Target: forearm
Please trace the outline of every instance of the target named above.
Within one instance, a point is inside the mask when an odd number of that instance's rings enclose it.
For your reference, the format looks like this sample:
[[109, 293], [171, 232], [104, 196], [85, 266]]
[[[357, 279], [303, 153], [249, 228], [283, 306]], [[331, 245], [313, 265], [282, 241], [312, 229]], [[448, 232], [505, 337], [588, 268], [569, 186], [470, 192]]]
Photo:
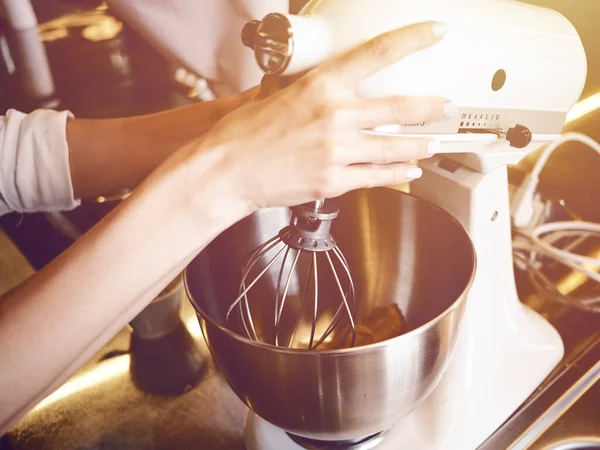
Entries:
[[69, 161], [75, 198], [86, 198], [102, 195], [110, 195], [136, 186], [170, 155], [179, 148], [202, 135], [225, 115], [250, 100], [257, 90], [253, 89], [239, 95], [150, 115], [129, 118], [92, 120], [84, 119], [74, 119], [67, 123], [67, 139], [69, 147]]
[[194, 201], [206, 204], [206, 213], [192, 219], [185, 195], [189, 187], [182, 181], [190, 177], [185, 168], [155, 174], [100, 223], [42, 271], [0, 301], [0, 359], [4, 368], [0, 371], [0, 433], [10, 428], [33, 406], [67, 379], [152, 300], [170, 279], [175, 277], [197, 253], [220, 232], [241, 217], [233, 208], [218, 210], [216, 189], [202, 170], [194, 171], [207, 180], [206, 190], [196, 194]]

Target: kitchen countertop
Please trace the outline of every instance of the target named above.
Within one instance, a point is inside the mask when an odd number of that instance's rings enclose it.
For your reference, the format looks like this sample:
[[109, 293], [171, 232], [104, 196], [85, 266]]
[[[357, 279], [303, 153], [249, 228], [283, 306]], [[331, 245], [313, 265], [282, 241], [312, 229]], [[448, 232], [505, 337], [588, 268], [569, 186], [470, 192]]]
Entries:
[[[134, 381], [130, 354], [131, 329], [125, 328], [73, 378], [31, 412], [0, 444], [1, 450], [40, 449], [48, 450], [81, 449], [194, 449], [227, 450], [244, 449], [243, 436], [246, 408], [228, 387], [213, 365], [192, 308], [186, 300], [183, 305], [181, 316], [187, 332], [177, 331], [166, 339], [149, 345], [152, 355], [144, 367], [145, 374], [160, 373], [165, 377], [181, 375], [176, 372], [190, 360], [201, 362], [194, 367], [201, 367], [199, 384], [192, 388], [184, 381], [174, 395], [155, 394], [143, 389]], [[141, 357], [133, 352], [133, 358]]]

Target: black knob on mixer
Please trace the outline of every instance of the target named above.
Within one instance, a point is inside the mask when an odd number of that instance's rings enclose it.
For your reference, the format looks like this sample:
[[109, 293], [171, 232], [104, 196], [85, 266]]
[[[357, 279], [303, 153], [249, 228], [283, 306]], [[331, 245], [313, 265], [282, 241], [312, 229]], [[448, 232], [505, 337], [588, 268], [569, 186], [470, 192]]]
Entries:
[[531, 143], [532, 139], [532, 133], [527, 127], [517, 124], [514, 128], [510, 128], [507, 132], [506, 139], [509, 143], [511, 147], [522, 149], [526, 147]]
[[241, 37], [244, 45], [254, 51], [256, 60], [259, 66], [266, 75], [278, 75], [284, 73], [290, 62], [293, 50], [293, 39], [292, 26], [289, 20], [285, 15], [278, 13], [270, 13], [261, 21], [251, 21], [244, 26]]
[[244, 26], [241, 34], [242, 42], [245, 46], [253, 50], [254, 50], [255, 44], [256, 36], [260, 22], [255, 20], [249, 22]]

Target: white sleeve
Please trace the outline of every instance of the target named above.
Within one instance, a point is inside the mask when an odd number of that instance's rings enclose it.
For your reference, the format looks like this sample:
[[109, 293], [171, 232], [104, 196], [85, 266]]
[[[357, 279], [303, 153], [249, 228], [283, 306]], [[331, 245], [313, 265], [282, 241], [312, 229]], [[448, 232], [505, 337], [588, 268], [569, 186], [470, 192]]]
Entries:
[[0, 215], [12, 212], [42, 212], [71, 210], [79, 205], [80, 201], [74, 198], [69, 162], [69, 153], [66, 135], [66, 121], [74, 117], [69, 111], [37, 110], [28, 115], [14, 110], [9, 110], [5, 116], [0, 116]]

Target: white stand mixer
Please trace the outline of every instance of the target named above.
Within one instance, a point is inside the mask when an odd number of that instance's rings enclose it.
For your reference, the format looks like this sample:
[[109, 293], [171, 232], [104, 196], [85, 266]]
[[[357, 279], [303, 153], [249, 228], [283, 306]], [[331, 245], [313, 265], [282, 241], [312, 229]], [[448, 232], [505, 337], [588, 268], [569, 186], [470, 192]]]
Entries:
[[[423, 135], [440, 139], [442, 154], [421, 163], [425, 175], [411, 185], [411, 193], [448, 210], [468, 231], [477, 253], [477, 274], [467, 301], [467, 308], [449, 368], [433, 393], [379, 442], [374, 440], [348, 448], [455, 450], [475, 450], [533, 393], [563, 357], [563, 343], [558, 333], [547, 321], [519, 302], [514, 279], [507, 167], [560, 136], [567, 114], [581, 94], [586, 76], [586, 59], [580, 39], [568, 20], [553, 11], [527, 5], [514, 0], [311, 0], [300, 16], [274, 15], [248, 25], [245, 33], [256, 32], [261, 41], [251, 42], [259, 64], [266, 73], [293, 74], [306, 69], [365, 40], [390, 29], [425, 20], [446, 21], [451, 31], [440, 45], [410, 57], [364, 81], [359, 92], [365, 96], [402, 95], [446, 95], [462, 108], [459, 118], [439, 124], [385, 127], [371, 132], [398, 135]], [[247, 445], [249, 450], [304, 448], [292, 442], [285, 432], [250, 413], [247, 425]]]
[[[355, 447], [361, 450], [371, 448], [381, 450], [405, 448], [414, 449], [476, 449], [528, 398], [560, 361], [563, 355], [563, 344], [560, 335], [548, 322], [520, 302], [516, 291], [512, 255], [507, 171], [506, 166], [489, 167], [490, 171], [483, 173], [464, 164], [444, 164], [445, 157], [440, 156], [420, 164], [424, 171], [422, 179], [411, 184], [411, 193], [443, 207], [463, 225], [473, 241], [478, 256], [477, 273], [468, 298], [468, 304], [450, 365], [438, 386], [423, 404], [406, 417], [375, 447], [367, 445]], [[304, 448], [292, 442], [284, 431], [250, 413], [247, 424], [247, 450], [288, 450]], [[521, 158], [521, 153], [507, 155], [507, 161]], [[485, 155], [472, 160], [485, 162]]]

